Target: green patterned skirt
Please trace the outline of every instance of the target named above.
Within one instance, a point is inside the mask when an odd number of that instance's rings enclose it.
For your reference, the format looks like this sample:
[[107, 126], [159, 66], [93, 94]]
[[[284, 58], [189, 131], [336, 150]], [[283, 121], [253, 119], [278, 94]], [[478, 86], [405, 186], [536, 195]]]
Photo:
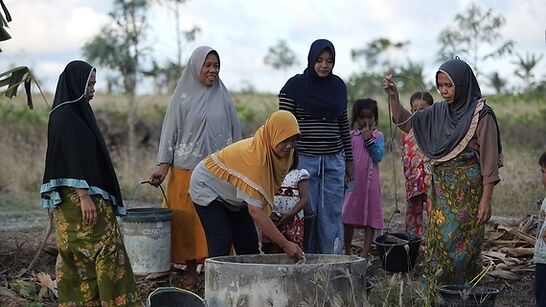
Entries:
[[83, 223], [79, 199], [73, 188], [62, 188], [60, 192], [63, 202], [54, 210], [57, 239], [57, 244], [59, 252], [56, 265], [56, 275], [59, 298], [59, 306], [142, 306], [141, 300], [127, 255], [125, 250], [111, 202], [105, 200], [99, 196], [91, 196], [97, 211], [97, 221], [95, 225], [87, 225]]
[[470, 282], [481, 270], [480, 257], [484, 235], [484, 225], [477, 226], [477, 213], [483, 190], [482, 178], [479, 164], [473, 152], [466, 150], [454, 159], [433, 167], [433, 183], [431, 199], [432, 204], [426, 241], [424, 275], [429, 286], [438, 286], [446, 284], [462, 284]]

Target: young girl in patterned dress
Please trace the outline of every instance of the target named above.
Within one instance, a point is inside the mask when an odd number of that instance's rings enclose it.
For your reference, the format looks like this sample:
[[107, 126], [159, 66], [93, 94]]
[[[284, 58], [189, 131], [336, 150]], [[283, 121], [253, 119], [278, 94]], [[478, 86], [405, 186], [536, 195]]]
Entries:
[[[307, 184], [309, 177], [308, 171], [304, 169], [297, 169], [299, 159], [296, 151], [294, 154], [294, 161], [290, 171], [286, 176], [279, 190], [274, 197], [274, 207], [270, 217], [276, 225], [281, 233], [290, 241], [297, 244], [303, 250], [304, 218], [303, 209], [309, 200], [309, 196]], [[266, 253], [282, 253], [283, 251], [265, 235], [262, 236], [262, 250]]]
[[[423, 209], [427, 203], [427, 187], [430, 186], [431, 177], [431, 172], [430, 165], [422, 160], [420, 155], [417, 152], [418, 148], [414, 140], [410, 138], [408, 133], [402, 132], [400, 136], [402, 151], [402, 161], [404, 172], [407, 204], [405, 220], [405, 229], [407, 233], [419, 236], [423, 236]], [[433, 96], [428, 92], [416, 92], [410, 97], [411, 112], [414, 113], [420, 111], [433, 104]]]
[[379, 167], [378, 163], [382, 160], [384, 149], [384, 138], [383, 133], [376, 129], [378, 118], [377, 101], [367, 98], [355, 101], [352, 112], [351, 125], [354, 129], [350, 131], [355, 171], [354, 188], [346, 193], [343, 207], [342, 218], [344, 226], [344, 238], [345, 254], [350, 255], [354, 228], [364, 228], [364, 241], [360, 257], [367, 257], [370, 251], [375, 229], [380, 229], [384, 227], [383, 222]]

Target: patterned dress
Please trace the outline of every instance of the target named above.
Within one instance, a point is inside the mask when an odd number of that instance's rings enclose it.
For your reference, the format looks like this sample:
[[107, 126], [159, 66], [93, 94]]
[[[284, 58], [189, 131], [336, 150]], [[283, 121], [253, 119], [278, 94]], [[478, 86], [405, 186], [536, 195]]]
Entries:
[[438, 286], [446, 284], [462, 284], [473, 279], [480, 271], [479, 259], [484, 238], [484, 225], [476, 226], [478, 208], [483, 190], [482, 177], [480, 171], [480, 165], [477, 160], [475, 152], [467, 148], [454, 159], [434, 166], [432, 186], [433, 192], [431, 196], [433, 205], [431, 211], [425, 251], [425, 259], [424, 274], [430, 286]]
[[408, 233], [419, 236], [423, 236], [423, 210], [427, 200], [427, 188], [431, 183], [431, 166], [420, 158], [417, 152], [418, 148], [414, 141], [409, 138], [407, 133], [402, 133], [400, 137], [402, 150], [402, 161], [405, 179], [405, 183], [407, 206], [405, 220], [406, 233]]
[[[296, 206], [300, 199], [298, 187], [299, 182], [309, 179], [309, 174], [307, 170], [303, 169], [296, 169], [290, 171], [286, 176], [279, 190], [276, 194], [274, 200], [275, 202], [271, 218], [275, 224], [281, 217], [281, 216], [288, 213]], [[304, 213], [302, 209], [292, 220], [277, 226], [282, 234], [290, 241], [297, 244], [301, 248], [303, 248], [304, 220]], [[263, 235], [262, 243], [268, 244], [272, 242], [267, 236]]]
[[59, 296], [59, 306], [143, 306], [131, 268], [130, 263], [125, 250], [111, 202], [105, 200], [99, 196], [91, 196], [97, 211], [97, 221], [95, 225], [88, 225], [83, 223], [79, 199], [73, 188], [61, 188], [60, 192], [63, 202], [54, 210], [57, 238], [58, 254], [56, 266], [57, 287], [62, 296]]

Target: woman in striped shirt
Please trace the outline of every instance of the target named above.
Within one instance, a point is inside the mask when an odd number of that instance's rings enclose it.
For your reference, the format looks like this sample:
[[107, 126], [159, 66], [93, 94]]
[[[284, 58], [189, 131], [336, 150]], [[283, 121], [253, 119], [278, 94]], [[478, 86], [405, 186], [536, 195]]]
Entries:
[[279, 93], [279, 109], [289, 111], [296, 116], [301, 132], [301, 136], [298, 141], [297, 148], [300, 154], [300, 168], [310, 172], [309, 185], [310, 200], [305, 210], [305, 214], [308, 219], [305, 229], [305, 237], [304, 248], [306, 252], [315, 253], [343, 254], [343, 227], [341, 216], [345, 183], [353, 178], [352, 155], [347, 112], [347, 89], [342, 79], [332, 73], [335, 60], [335, 50], [333, 44], [329, 41], [321, 38], [312, 43], [308, 57], [308, 65], [304, 72], [289, 79]]

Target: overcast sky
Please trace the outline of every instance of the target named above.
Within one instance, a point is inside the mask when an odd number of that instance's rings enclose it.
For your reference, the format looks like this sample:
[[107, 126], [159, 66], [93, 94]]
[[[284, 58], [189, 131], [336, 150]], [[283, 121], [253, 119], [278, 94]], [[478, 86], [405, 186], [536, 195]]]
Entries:
[[[346, 80], [353, 73], [364, 68], [352, 62], [350, 55], [351, 49], [364, 47], [369, 41], [384, 36], [393, 41], [411, 41], [404, 53], [396, 54], [397, 60], [403, 62], [407, 59], [424, 64], [427, 77], [431, 81], [439, 65], [434, 60], [439, 47], [437, 40], [440, 31], [453, 22], [454, 16], [464, 10], [471, 1], [465, 0], [440, 1], [434, 0], [397, 0], [387, 1], [365, 0], [338, 0], [332, 1], [312, 0], [190, 0], [181, 7], [182, 20], [180, 25], [183, 31], [198, 25], [202, 30], [195, 41], [184, 47], [184, 63], [194, 48], [200, 45], [209, 45], [219, 52], [222, 63], [220, 76], [229, 89], [236, 90], [244, 86], [245, 82], [251, 83], [257, 90], [277, 93], [288, 77], [304, 70], [310, 44], [317, 38], [328, 38], [335, 45], [337, 54], [334, 72]], [[70, 60], [81, 58], [81, 47], [101, 29], [110, 20], [108, 16], [112, 1], [100, 0], [5, 0], [13, 19], [8, 30], [13, 38], [0, 44], [3, 51], [0, 55], [0, 72], [14, 65], [28, 65], [43, 83], [41, 87], [50, 92], [54, 91], [57, 77]], [[538, 55], [545, 54], [546, 4], [544, 0], [488, 0], [476, 2], [483, 9], [491, 8], [506, 18], [506, 24], [502, 29], [503, 39], [510, 39], [516, 42], [515, 52], [524, 55], [529, 52]], [[155, 4], [150, 8], [148, 40], [159, 63], [176, 58], [175, 22], [173, 13], [165, 6]], [[276, 71], [262, 62], [268, 48], [283, 38], [297, 55], [300, 64], [286, 72]], [[513, 77], [514, 57], [501, 60], [492, 60], [480, 65], [480, 70], [486, 73], [497, 71], [505, 78], [511, 78], [511, 86], [517, 86], [519, 81]], [[546, 78], [546, 58], [543, 58], [535, 72], [538, 77]], [[103, 88], [105, 82], [101, 83], [99, 71], [98, 88]], [[141, 92], [150, 86], [140, 85]], [[482, 78], [482, 87], [486, 88]]]

